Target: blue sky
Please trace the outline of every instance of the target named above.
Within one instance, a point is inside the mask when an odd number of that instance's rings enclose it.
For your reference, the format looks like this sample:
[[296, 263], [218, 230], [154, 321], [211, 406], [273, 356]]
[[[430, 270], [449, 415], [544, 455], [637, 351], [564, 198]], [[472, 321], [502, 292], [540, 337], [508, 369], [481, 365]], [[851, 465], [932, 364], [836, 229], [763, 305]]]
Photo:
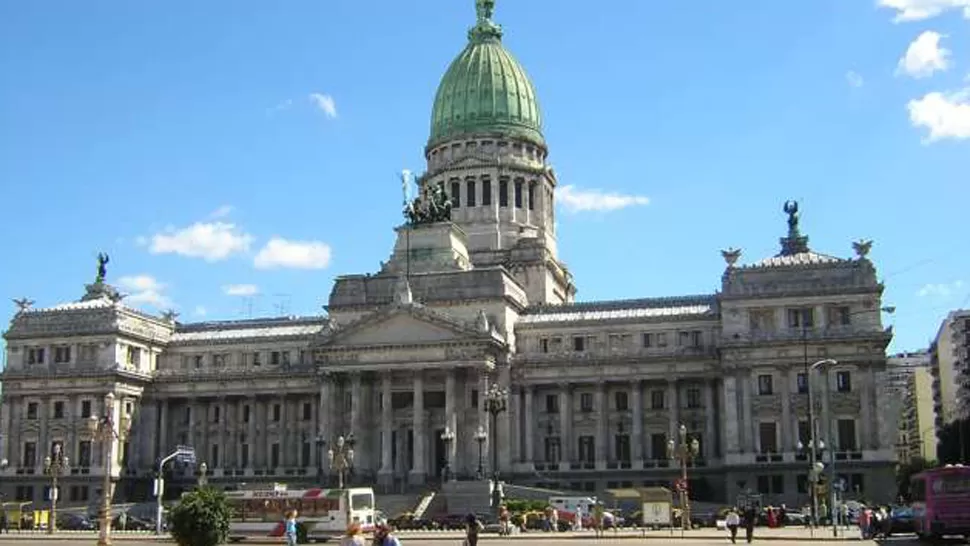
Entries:
[[[399, 170], [422, 170], [432, 99], [441, 74], [463, 45], [474, 16], [473, 0], [382, 1], [344, 0], [153, 2], [65, 1], [0, 3], [0, 176], [5, 254], [0, 283], [4, 298], [28, 296], [42, 306], [77, 299], [94, 276], [97, 251], [110, 252], [109, 281], [122, 285], [135, 302], [177, 307], [183, 321], [321, 312], [335, 275], [373, 271], [389, 256], [400, 215]], [[773, 255], [785, 228], [782, 201], [800, 200], [803, 227], [817, 251], [849, 257], [853, 239], [873, 238], [872, 257], [887, 285], [885, 303], [896, 305], [897, 350], [923, 347], [949, 309], [970, 304], [970, 255], [965, 250], [970, 152], [970, 12], [966, 0], [863, 0], [693, 2], [498, 0], [495, 19], [506, 28], [506, 44], [527, 69], [538, 89], [552, 161], [571, 198], [560, 202], [559, 246], [585, 300], [704, 293], [718, 288], [724, 247], [741, 247], [746, 261]]]

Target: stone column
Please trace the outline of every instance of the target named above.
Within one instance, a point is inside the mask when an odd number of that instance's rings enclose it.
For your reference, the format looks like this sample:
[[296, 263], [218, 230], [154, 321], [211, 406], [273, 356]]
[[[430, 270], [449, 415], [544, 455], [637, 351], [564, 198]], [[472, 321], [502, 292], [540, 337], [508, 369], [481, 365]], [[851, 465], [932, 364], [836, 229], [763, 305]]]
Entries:
[[740, 449], [739, 437], [738, 392], [738, 388], [736, 379], [730, 372], [723, 378], [722, 394], [721, 398], [723, 403], [724, 411], [721, 417], [721, 424], [722, 436], [724, 440], [723, 446], [725, 458], [738, 453]]
[[872, 438], [874, 430], [879, 430], [872, 417], [872, 392], [871, 387], [875, 382], [875, 378], [872, 367], [870, 363], [864, 363], [867, 369], [862, 371], [862, 373], [854, 374], [860, 378], [865, 377], [864, 381], [853, 381], [852, 387], [859, 390], [860, 405], [861, 409], [859, 424], [859, 436], [860, 440], [858, 446], [859, 451], [865, 451], [873, 448]]
[[197, 430], [195, 425], [199, 418], [198, 413], [199, 409], [194, 398], [189, 398], [186, 403], [188, 408], [188, 414], [189, 420], [187, 433], [188, 439], [188, 444], [196, 449], [196, 452], [200, 462], [204, 461], [205, 453], [204, 449], [199, 449], [198, 443], [196, 437]]
[[325, 440], [329, 442], [334, 432], [330, 419], [330, 403], [332, 396], [332, 383], [330, 375], [323, 375], [321, 379], [319, 390], [319, 398], [318, 415], [319, 427], [317, 432], [323, 436]]
[[378, 480], [382, 486], [389, 486], [393, 484], [393, 456], [392, 451], [393, 411], [392, 402], [392, 376], [391, 372], [385, 372], [381, 377], [382, 399], [380, 435], [381, 433], [381, 467], [379, 471]]
[[[139, 405], [139, 430], [140, 442], [143, 446], [141, 450], [140, 465], [152, 468], [157, 457], [157, 442], [159, 438], [157, 429], [158, 409], [158, 402], [150, 403], [143, 398]], [[73, 461], [77, 461], [76, 455], [74, 451], [74, 435], [69, 432], [64, 446], [65, 452], [70, 454]]]
[[[361, 405], [362, 391], [362, 378], [360, 372], [351, 374], [351, 404], [350, 427], [350, 433], [353, 433], [358, 440], [359, 446], [366, 446], [366, 442], [367, 432], [362, 425]], [[367, 464], [368, 455], [366, 447], [360, 449], [360, 453], [355, 453], [357, 460], [355, 464], [360, 468], [367, 468]]]
[[243, 426], [248, 424], [243, 422], [244, 400], [238, 397], [233, 405], [234, 409], [234, 432], [230, 437], [230, 441], [234, 447], [234, 468], [239, 469], [243, 469], [242, 460], [242, 450], [243, 438], [246, 433], [243, 430]]
[[606, 388], [605, 383], [601, 381], [596, 385], [595, 396], [595, 410], [597, 414], [596, 442], [595, 451], [595, 465], [598, 470], [605, 470], [609, 459], [608, 436], [608, 420], [609, 412], [606, 399]]
[[535, 463], [534, 448], [535, 446], [534, 433], [536, 427], [534, 417], [534, 388], [530, 385], [523, 387], [524, 394], [522, 403], [523, 403], [524, 451], [525, 463], [531, 466]]
[[705, 428], [704, 437], [704, 442], [701, 446], [701, 450], [702, 456], [705, 460], [709, 461], [717, 457], [715, 436], [716, 438], [716, 416], [714, 398], [715, 380], [709, 380], [704, 383]]
[[[512, 466], [512, 461], [511, 456], [514, 445], [512, 438], [511, 426], [512, 416], [512, 409], [507, 403], [507, 410], [499, 414], [496, 419], [496, 442], [492, 445], [498, 452], [496, 457], [498, 469], [503, 472], [507, 472], [511, 470]], [[510, 378], [510, 369], [508, 365], [503, 364], [497, 367], [496, 381], [508, 392], [511, 383]]]
[[559, 408], [561, 444], [560, 449], [560, 470], [568, 470], [570, 464], [573, 459], [572, 455], [573, 451], [572, 432], [572, 415], [571, 386], [568, 382], [560, 385]]
[[160, 458], [167, 456], [171, 450], [169, 445], [168, 434], [170, 428], [169, 413], [169, 403], [167, 399], [160, 399], [156, 402], [160, 416], [158, 435], [158, 447], [156, 450], [156, 460], [160, 460]]
[[632, 446], [632, 451], [631, 455], [633, 468], [641, 468], [644, 458], [643, 417], [643, 386], [640, 380], [635, 380], [631, 382], [631, 386], [632, 428], [631, 440]]
[[676, 380], [668, 380], [667, 395], [669, 410], [669, 419], [668, 440], [672, 440], [676, 441], [678, 437], [679, 421], [679, 392], [678, 385]]
[[409, 481], [414, 485], [422, 485], [426, 482], [427, 474], [427, 466], [425, 457], [426, 433], [426, 425], [424, 417], [424, 396], [423, 370], [415, 370], [413, 384], [413, 419], [414, 441], [413, 452], [414, 464], [409, 476]]
[[783, 370], [781, 378], [781, 390], [780, 395], [781, 401], [780, 440], [779, 453], [786, 453], [791, 452], [795, 447], [797, 441], [793, 438], [793, 433], [797, 428], [793, 430], [790, 405], [791, 399], [790, 390], [791, 376], [789, 370]]
[[450, 472], [454, 473], [458, 470], [457, 455], [457, 443], [464, 440], [464, 436], [460, 437], [457, 428], [457, 414], [455, 409], [456, 395], [456, 372], [454, 368], [446, 370], [445, 393], [445, 423], [447, 428], [455, 435], [455, 439], [447, 446], [448, 452], [446, 455]]
[[247, 437], [246, 439], [248, 447], [248, 460], [246, 466], [247, 473], [251, 473], [252, 469], [256, 466], [256, 450], [257, 410], [257, 399], [256, 395], [252, 395], [249, 399], [250, 412], [249, 417]]
[[[49, 408], [51, 403], [45, 396], [38, 405], [38, 409], [39, 433], [37, 450], [38, 454], [36, 463], [41, 473], [43, 472], [43, 462], [45, 457], [51, 455], [51, 450], [50, 439], [48, 431], [48, 418], [50, 414]], [[52, 353], [50, 358], [53, 358]]]
[[224, 395], [220, 401], [221, 410], [220, 431], [220, 457], [219, 466], [223, 469], [229, 468], [231, 448], [232, 444], [229, 428], [229, 418], [230, 404]]
[[755, 435], [755, 425], [752, 415], [752, 386], [754, 381], [753, 372], [749, 370], [741, 374], [742, 388], [742, 397], [743, 419], [741, 428], [742, 434], [742, 452], [756, 452]]

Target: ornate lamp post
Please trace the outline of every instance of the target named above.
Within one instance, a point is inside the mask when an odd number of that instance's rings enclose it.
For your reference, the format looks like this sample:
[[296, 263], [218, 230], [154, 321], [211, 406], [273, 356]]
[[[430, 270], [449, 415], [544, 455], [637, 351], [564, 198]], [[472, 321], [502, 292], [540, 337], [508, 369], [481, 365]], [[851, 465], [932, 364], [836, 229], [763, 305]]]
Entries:
[[818, 524], [818, 502], [817, 487], [825, 467], [824, 463], [820, 462], [826, 446], [824, 441], [815, 439], [815, 435], [811, 434], [812, 438], [807, 446], [800, 441], [797, 442], [796, 447], [797, 451], [801, 453], [808, 453], [811, 461], [808, 477], [810, 490], [811, 508], [811, 528], [813, 533]]
[[207, 477], [208, 467], [206, 462], [202, 462], [199, 466], [199, 474], [197, 482], [197, 488], [201, 489], [207, 486]]
[[488, 435], [484, 427], [480, 425], [477, 429], [474, 438], [478, 445], [479, 460], [476, 475], [476, 479], [482, 480], [485, 476], [484, 471], [484, 460], [483, 449], [484, 443], [487, 439]]
[[491, 418], [492, 442], [491, 441], [492, 461], [492, 505], [497, 514], [500, 508], [502, 497], [502, 493], [499, 484], [498, 445], [497, 422], [498, 415], [507, 410], [508, 396], [507, 390], [500, 387], [497, 383], [493, 383], [485, 395], [485, 408]]
[[446, 426], [441, 435], [441, 440], [443, 441], [445, 454], [445, 463], [442, 480], [445, 481], [449, 481], [449, 478], [452, 473], [450, 468], [451, 450], [451, 446], [456, 437], [455, 432]]
[[344, 474], [353, 467], [354, 453], [353, 446], [355, 442], [352, 432], [346, 438], [342, 436], [338, 437], [336, 445], [328, 451], [328, 456], [330, 468], [338, 473], [338, 488], [344, 489]]
[[[52, 534], [56, 532], [56, 524], [58, 493], [58, 482], [60, 477], [70, 472], [70, 465], [69, 458], [63, 452], [60, 443], [54, 445], [52, 456], [45, 457], [44, 464], [45, 471], [51, 478], [51, 491], [50, 496], [51, 502], [50, 519], [48, 527], [48, 533]], [[0, 466], [5, 466], [6, 460], [0, 462]]]
[[326, 439], [322, 432], [316, 436], [315, 441], [317, 452], [317, 481], [318, 485], [324, 485], [324, 465], [323, 460], [324, 448], [326, 444]]
[[110, 392], [104, 396], [104, 416], [100, 417], [92, 415], [90, 419], [90, 424], [93, 438], [102, 444], [102, 449], [104, 456], [104, 468], [102, 505], [100, 517], [100, 528], [97, 546], [111, 546], [111, 515], [112, 493], [112, 476], [113, 448], [115, 439], [120, 437], [120, 431], [116, 429], [116, 425], [113, 416], [115, 395]]
[[682, 510], [682, 529], [686, 530], [690, 528], [690, 515], [688, 481], [688, 466], [700, 453], [700, 445], [697, 438], [688, 438], [687, 428], [682, 423], [679, 428], [679, 442], [675, 443], [673, 439], [669, 440], [667, 445], [668, 457], [679, 462], [681, 469], [681, 476], [677, 486], [680, 495]]

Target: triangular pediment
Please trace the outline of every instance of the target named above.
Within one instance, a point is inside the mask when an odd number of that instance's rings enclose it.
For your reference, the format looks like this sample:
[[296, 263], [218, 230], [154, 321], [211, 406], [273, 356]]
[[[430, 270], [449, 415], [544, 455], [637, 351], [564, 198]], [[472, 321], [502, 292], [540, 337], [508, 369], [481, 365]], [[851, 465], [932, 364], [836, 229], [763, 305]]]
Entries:
[[432, 311], [417, 305], [403, 305], [376, 312], [326, 334], [318, 341], [318, 345], [327, 346], [360, 346], [430, 344], [487, 339], [491, 338], [492, 334], [477, 331], [470, 325], [441, 313]]

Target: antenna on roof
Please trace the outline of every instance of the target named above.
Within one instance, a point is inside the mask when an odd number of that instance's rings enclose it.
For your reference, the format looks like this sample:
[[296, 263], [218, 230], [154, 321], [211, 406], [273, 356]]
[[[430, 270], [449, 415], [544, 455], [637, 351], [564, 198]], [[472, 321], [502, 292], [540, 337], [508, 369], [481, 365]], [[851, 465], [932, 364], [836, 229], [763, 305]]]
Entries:
[[291, 301], [291, 294], [280, 293], [278, 294], [273, 294], [273, 298], [279, 298], [274, 304], [274, 308], [276, 312], [276, 316], [283, 317], [287, 315], [290, 307]]

